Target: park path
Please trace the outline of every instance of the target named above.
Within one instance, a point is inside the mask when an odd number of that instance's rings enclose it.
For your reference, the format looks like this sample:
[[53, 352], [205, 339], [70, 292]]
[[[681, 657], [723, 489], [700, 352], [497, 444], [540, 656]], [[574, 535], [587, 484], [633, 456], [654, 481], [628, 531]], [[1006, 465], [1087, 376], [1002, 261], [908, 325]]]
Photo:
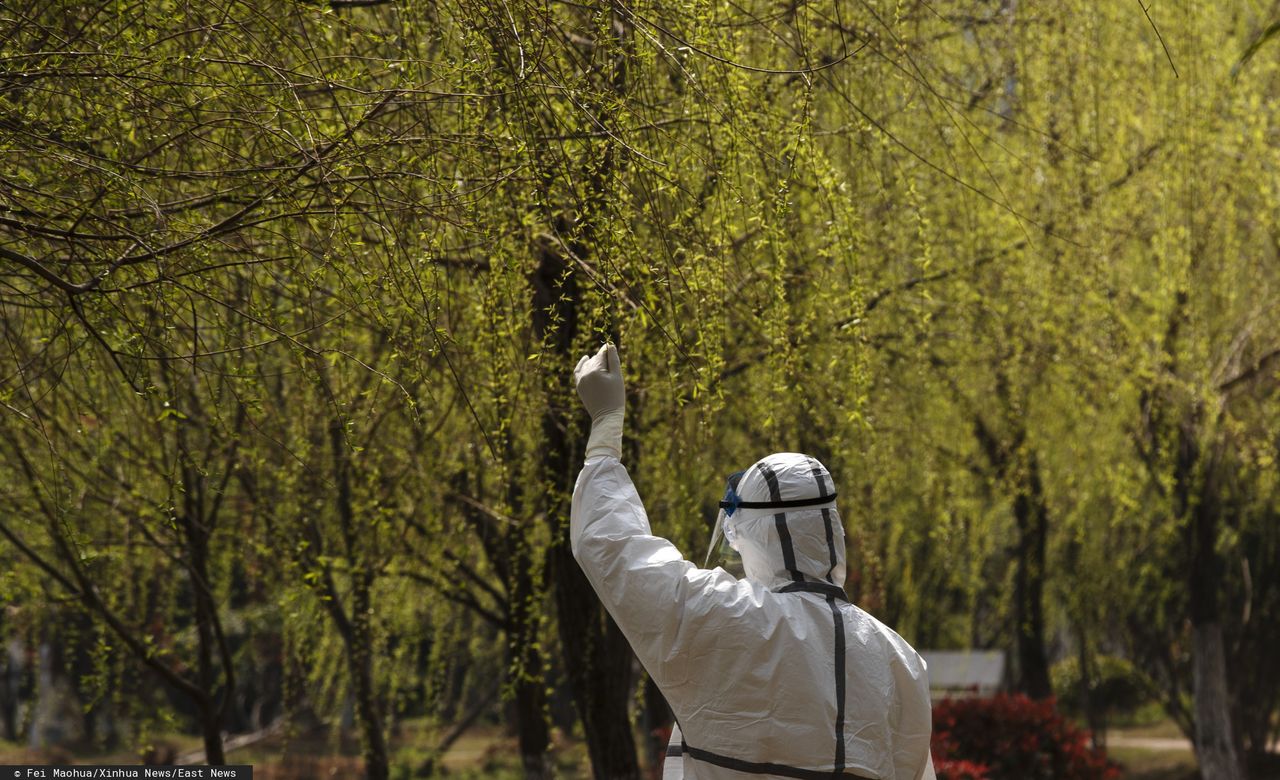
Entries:
[[[1117, 732], [1108, 732], [1106, 739], [1106, 746], [1124, 748], [1158, 751], [1193, 751], [1193, 744], [1184, 737], [1159, 737], [1128, 735]], [[1269, 752], [1280, 753], [1280, 739], [1272, 742], [1269, 746]]]
[[1158, 751], [1192, 751], [1193, 747], [1190, 741], [1183, 737], [1160, 737], [1134, 736], [1111, 732], [1107, 734], [1105, 743], [1108, 748], [1114, 747]]

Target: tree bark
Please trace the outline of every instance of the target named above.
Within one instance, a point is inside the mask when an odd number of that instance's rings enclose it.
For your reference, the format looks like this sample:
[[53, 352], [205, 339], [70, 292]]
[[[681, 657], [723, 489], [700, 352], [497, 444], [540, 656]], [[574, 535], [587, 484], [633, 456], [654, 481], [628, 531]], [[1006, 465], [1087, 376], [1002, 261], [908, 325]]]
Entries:
[[[205, 764], [222, 766], [226, 760], [222, 734], [229, 706], [235, 694], [234, 664], [221, 624], [209, 574], [210, 546], [227, 481], [234, 470], [235, 455], [238, 445], [233, 443], [225, 449], [224, 477], [220, 484], [211, 484], [208, 474], [200, 467], [185, 425], [177, 425], [175, 432], [179, 468], [182, 476], [183, 513], [177, 518], [185, 550], [185, 566], [192, 595], [193, 615], [197, 637], [196, 685], [200, 693], [195, 702], [205, 749]], [[201, 419], [198, 393], [192, 390], [186, 402], [195, 419]], [[245, 419], [241, 408], [237, 415], [232, 441], [240, 432]], [[176, 389], [181, 385], [166, 373], [168, 383]], [[206, 425], [205, 436], [212, 440], [215, 432]]]
[[[1017, 423], [1002, 439], [986, 422], [982, 415], [975, 412], [973, 418], [975, 435], [986, 458], [995, 474], [1002, 481], [1013, 478], [1014, 499], [1013, 508], [1017, 538], [1015, 553], [1015, 587], [1013, 613], [1016, 659], [1015, 688], [1036, 700], [1052, 696], [1044, 633], [1043, 595], [1048, 527], [1048, 514], [1036, 452], [1029, 449], [1024, 466], [1019, 470], [1016, 453], [1026, 442], [1026, 429]], [[998, 374], [997, 394], [1005, 408], [1010, 407], [1009, 392], [1003, 374]]]
[[369, 606], [368, 583], [361, 582], [354, 590], [352, 607], [355, 614], [355, 624], [360, 627], [355, 631], [354, 642], [348, 645], [349, 666], [355, 690], [356, 712], [361, 732], [366, 764], [366, 777], [370, 780], [386, 780], [389, 774], [389, 767], [386, 742], [383, 731], [383, 721], [378, 703], [373, 671], [373, 662], [366, 623]]
[[1233, 732], [1222, 628], [1219, 622], [1209, 622], [1193, 626], [1193, 653], [1194, 671], [1193, 678], [1196, 726], [1194, 742], [1202, 780], [1242, 780], [1246, 777]]
[[[552, 350], [557, 373], [547, 378], [547, 405], [542, 417], [542, 431], [545, 450], [544, 471], [546, 518], [551, 525], [552, 536], [549, 563], [558, 615], [558, 631], [571, 691], [584, 731], [594, 776], [601, 780], [639, 780], [641, 773], [629, 713], [633, 654], [619, 628], [607, 614], [571, 553], [568, 518], [572, 486], [578, 465], [567, 437], [572, 415], [580, 414], [567, 368], [575, 364], [571, 350], [577, 330], [580, 295], [575, 274], [570, 270], [568, 253], [581, 260], [590, 256], [590, 240], [596, 227], [591, 216], [578, 215], [580, 222], [549, 211], [546, 215], [567, 245], [564, 252], [548, 242], [538, 250], [539, 263], [531, 278], [533, 290], [532, 332], [536, 341]], [[615, 14], [609, 22], [617, 47], [606, 66], [608, 91], [620, 102], [627, 92], [626, 53], [630, 46], [629, 26]], [[620, 163], [613, 139], [607, 139], [590, 174], [583, 204], [588, 211], [610, 195], [610, 175]], [[615, 123], [614, 108], [603, 103], [595, 108], [606, 126]]]
[[[193, 592], [194, 617], [197, 634], [197, 684], [203, 695], [196, 701], [205, 751], [205, 763], [212, 766], [225, 765], [225, 755], [222, 737], [223, 709], [218, 700], [217, 689], [216, 664], [214, 659], [216, 607], [208, 590], [208, 535], [203, 525], [189, 513], [179, 520], [183, 528], [187, 548], [190, 584]], [[223, 690], [224, 697], [230, 692]], [[193, 470], [184, 467], [184, 472]]]
[[1013, 505], [1018, 536], [1015, 578], [1015, 615], [1020, 689], [1033, 699], [1046, 699], [1053, 695], [1045, 644], [1045, 629], [1043, 596], [1047, 533], [1047, 516], [1037, 458], [1033, 452], [1028, 455], [1024, 485], [1020, 485]]
[[330, 598], [325, 602], [344, 642], [355, 701], [356, 716], [360, 729], [367, 776], [370, 780], [386, 780], [390, 772], [382, 716], [378, 705], [372, 653], [369, 620], [372, 608], [371, 599], [372, 576], [366, 562], [362, 562], [356, 552], [357, 538], [356, 523], [350, 475], [350, 457], [345, 440], [343, 421], [335, 417], [330, 423], [329, 430], [337, 492], [337, 509], [346, 547], [345, 552], [351, 564], [351, 603], [349, 616], [342, 607], [336, 587], [326, 572], [325, 583]]
[[1091, 745], [1096, 750], [1105, 750], [1106, 740], [1106, 712], [1093, 692], [1093, 668], [1089, 646], [1087, 629], [1083, 620], [1078, 622], [1077, 631], [1078, 642], [1077, 657], [1079, 668], [1079, 680], [1078, 684], [1081, 706], [1091, 738]]
[[[552, 776], [552, 768], [548, 759], [550, 736], [547, 720], [546, 684], [538, 634], [538, 610], [530, 556], [527, 543], [523, 538], [515, 538], [512, 545], [517, 548], [511, 558], [513, 571], [507, 639], [515, 680], [515, 712], [522, 769], [526, 780], [545, 780]], [[519, 536], [513, 533], [508, 538]]]
[[[16, 742], [18, 738], [18, 728], [17, 709], [19, 702], [21, 676], [24, 671], [18, 657], [11, 653], [11, 642], [17, 642], [15, 638], [8, 638], [0, 648], [0, 733], [6, 741]], [[0, 610], [0, 637], [10, 637], [4, 626], [5, 614]]]
[[551, 764], [548, 758], [550, 738], [547, 722], [545, 684], [539, 668], [536, 677], [517, 682], [515, 697], [519, 747], [523, 774], [526, 780], [545, 780], [553, 776]]
[[[565, 406], [572, 393], [567, 375], [560, 372], [548, 379], [548, 402], [541, 422], [545, 451], [546, 517], [554, 534], [549, 560], [558, 614], [558, 630], [571, 690], [583, 727], [594, 775], [601, 780], [640, 780], [640, 770], [629, 715], [631, 651], [619, 629], [607, 614], [571, 553], [568, 519], [570, 489], [576, 470], [567, 436], [570, 412]], [[573, 366], [570, 354], [576, 329], [579, 294], [575, 278], [560, 255], [550, 246], [540, 249], [539, 264], [531, 279], [534, 288], [533, 333], [536, 339], [554, 351], [554, 366]]]
[[[1194, 440], [1196, 425], [1189, 423], [1184, 426], [1178, 462], [1178, 486], [1184, 509], [1189, 509], [1188, 533], [1192, 558], [1188, 579], [1189, 608], [1193, 632], [1193, 681], [1195, 732], [1194, 744], [1203, 780], [1244, 780], [1246, 775], [1234, 729], [1219, 603], [1222, 577], [1222, 564], [1216, 548], [1219, 525], [1220, 504], [1212, 463], [1200, 464], [1203, 455]], [[1196, 466], [1201, 465], [1207, 472], [1198, 482], [1198, 491], [1194, 491]], [[1198, 500], [1189, 500], [1198, 492]]]

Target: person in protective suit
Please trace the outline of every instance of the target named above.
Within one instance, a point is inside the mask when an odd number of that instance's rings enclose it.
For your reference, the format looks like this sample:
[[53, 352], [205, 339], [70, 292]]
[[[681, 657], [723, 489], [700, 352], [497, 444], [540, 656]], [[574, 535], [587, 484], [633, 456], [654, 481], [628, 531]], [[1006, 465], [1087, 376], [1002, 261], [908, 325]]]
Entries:
[[740, 555], [745, 578], [738, 579], [721, 568], [698, 568], [667, 540], [653, 535], [642, 502], [620, 459], [625, 396], [617, 350], [609, 344], [593, 356], [583, 356], [575, 370], [577, 390], [592, 420], [584, 465], [576, 482], [571, 511], [571, 540], [574, 555], [598, 595], [673, 710], [676, 721], [662, 777], [704, 780], [853, 777], [880, 780], [929, 780], [935, 776], [930, 756], [931, 710], [925, 662], [900, 636], [847, 600], [842, 586], [845, 578], [844, 532], [835, 503], [836, 489], [830, 474], [816, 459], [797, 453], [770, 454], [730, 480], [717, 529]]

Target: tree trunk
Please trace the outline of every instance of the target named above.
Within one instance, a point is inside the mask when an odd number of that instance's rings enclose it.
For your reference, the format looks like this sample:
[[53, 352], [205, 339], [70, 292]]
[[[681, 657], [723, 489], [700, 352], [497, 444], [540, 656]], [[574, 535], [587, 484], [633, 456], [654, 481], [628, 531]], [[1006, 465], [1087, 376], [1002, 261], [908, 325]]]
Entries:
[[[602, 780], [639, 780], [640, 770], [628, 710], [630, 683], [631, 651], [619, 629], [608, 616], [571, 553], [568, 522], [569, 492], [577, 470], [567, 438], [570, 411], [566, 406], [573, 392], [566, 372], [548, 378], [548, 400], [542, 421], [545, 484], [551, 487], [546, 496], [546, 519], [551, 525], [553, 539], [550, 554], [550, 568], [558, 614], [559, 635], [571, 689], [583, 728], [595, 778]], [[533, 332], [536, 339], [554, 350], [556, 360], [551, 364], [563, 368], [574, 364], [570, 353], [576, 331], [579, 293], [574, 277], [553, 247], [542, 248], [538, 267], [531, 279], [534, 289]]]
[[551, 762], [547, 759], [550, 740], [547, 722], [545, 683], [539, 670], [538, 676], [517, 682], [515, 697], [519, 747], [523, 774], [526, 780], [547, 780], [553, 776]]
[[567, 544], [554, 552], [553, 567], [558, 570], [557, 603], [559, 607], [560, 638], [565, 654], [570, 684], [587, 739], [594, 777], [598, 780], [639, 780], [640, 772], [634, 736], [627, 711], [632, 689], [631, 668], [632, 653], [624, 637], [612, 618], [605, 614], [589, 583], [570, 554]]
[[1096, 750], [1105, 750], [1106, 740], [1106, 711], [1093, 692], [1093, 671], [1089, 649], [1087, 632], [1082, 619], [1078, 626], [1078, 636], [1079, 692], [1082, 708], [1091, 737], [1092, 747]]
[[[536, 341], [553, 349], [557, 374], [547, 378], [548, 402], [541, 421], [545, 449], [546, 519], [551, 525], [550, 576], [554, 586], [560, 642], [575, 704], [583, 726], [595, 778], [602, 780], [639, 780], [641, 773], [629, 712], [633, 654], [619, 628], [607, 614], [571, 553], [568, 518], [570, 493], [579, 465], [566, 437], [571, 418], [582, 413], [574, 397], [569, 368], [575, 364], [571, 351], [576, 333], [580, 292], [565, 255], [548, 243], [540, 249], [538, 266], [532, 276], [534, 298], [532, 331]], [[627, 84], [626, 53], [630, 46], [629, 26], [615, 14], [610, 23], [617, 47], [608, 66], [608, 89], [619, 102], [625, 97]], [[589, 204], [611, 195], [610, 177], [619, 161], [612, 138], [606, 140], [590, 176], [585, 199]], [[562, 215], [549, 214], [559, 235], [569, 237], [569, 249], [578, 259], [590, 256], [589, 242], [595, 227], [590, 216], [577, 225]], [[614, 108], [603, 101], [597, 109], [605, 126], [615, 123]]]
[[546, 685], [538, 632], [538, 611], [530, 557], [527, 542], [517, 537], [513, 544], [518, 548], [512, 555], [513, 578], [510, 601], [510, 622], [507, 632], [508, 651], [515, 676], [515, 711], [522, 768], [526, 780], [545, 780], [552, 776], [552, 768], [548, 759], [550, 737], [547, 719]]
[[1045, 650], [1043, 596], [1047, 533], [1047, 514], [1036, 456], [1032, 452], [1028, 457], [1025, 480], [1015, 499], [1014, 509], [1018, 538], [1015, 578], [1015, 604], [1014, 611], [1019, 673], [1019, 689], [1034, 699], [1045, 699], [1052, 696], [1047, 655]]
[[383, 734], [382, 721], [373, 680], [372, 661], [368, 648], [351, 651], [351, 670], [356, 690], [356, 712], [362, 737], [366, 767], [366, 777], [370, 780], [386, 780], [389, 774], [386, 740]]
[[202, 694], [197, 704], [205, 752], [205, 763], [212, 766], [225, 765], [225, 758], [222, 734], [222, 708], [218, 702], [214, 656], [215, 636], [213, 625], [216, 607], [207, 589], [207, 564], [208, 542], [207, 535], [195, 520], [189, 516], [182, 519], [186, 537], [197, 634], [197, 684]]
[[[1012, 482], [1014, 493], [1013, 510], [1017, 535], [1013, 613], [1016, 659], [1014, 688], [1037, 700], [1052, 696], [1044, 634], [1043, 596], [1048, 525], [1048, 514], [1036, 453], [1029, 448], [1022, 470], [1018, 470], [1019, 460], [1016, 454], [1026, 442], [1026, 429], [1018, 422], [1001, 438], [986, 422], [982, 415], [975, 412], [973, 417], [974, 433], [988, 462], [1000, 480]], [[1011, 406], [1008, 386], [1002, 372], [997, 375], [997, 395], [1005, 409]]]
[[212, 766], [220, 766], [226, 763], [221, 729], [219, 708], [215, 706], [211, 700], [201, 701], [198, 709], [205, 754], [205, 764]]
[[359, 729], [366, 766], [365, 776], [370, 780], [387, 780], [389, 773], [387, 748], [374, 678], [368, 617], [371, 609], [368, 576], [355, 576], [353, 580], [351, 630], [344, 635], [349, 662], [348, 667], [354, 689], [356, 718]]
[[1221, 623], [1211, 622], [1194, 626], [1193, 635], [1194, 674], [1193, 679], [1196, 723], [1195, 748], [1203, 780], [1243, 780], [1246, 776], [1239, 756], [1233, 731], [1226, 672], [1226, 664]]
[[[21, 660], [25, 647], [18, 643], [17, 638], [9, 637], [0, 648], [0, 733], [6, 741], [16, 742], [19, 736], [17, 714], [23, 669]], [[9, 636], [3, 629], [4, 614], [0, 610], [0, 637]]]
[[[191, 450], [186, 427], [177, 426], [176, 437], [182, 481], [184, 510], [178, 519], [185, 545], [187, 576], [191, 590], [195, 625], [197, 636], [196, 703], [205, 750], [205, 763], [209, 765], [225, 765], [225, 752], [222, 734], [228, 707], [234, 695], [235, 686], [234, 669], [222, 629], [209, 577], [210, 540], [214, 531], [220, 499], [210, 495], [207, 475], [199, 468]], [[199, 408], [194, 392], [189, 402], [192, 409]], [[229, 457], [226, 466], [230, 474], [231, 462]], [[222, 680], [217, 679], [219, 667], [222, 671]]]
[[336, 588], [326, 573], [326, 584], [330, 598], [325, 603], [333, 617], [344, 642], [355, 700], [355, 708], [366, 766], [366, 777], [370, 780], [386, 780], [390, 772], [382, 717], [378, 703], [373, 664], [371, 631], [370, 627], [372, 574], [357, 552], [357, 532], [350, 473], [350, 456], [345, 444], [343, 422], [335, 417], [330, 423], [329, 430], [337, 492], [337, 508], [345, 543], [345, 552], [352, 570], [350, 614], [343, 610]]
[[1192, 557], [1188, 581], [1190, 614], [1193, 631], [1193, 685], [1195, 728], [1195, 748], [1203, 780], [1243, 780], [1246, 776], [1234, 730], [1227, 673], [1227, 662], [1219, 613], [1222, 564], [1216, 549], [1220, 506], [1212, 463], [1203, 466], [1207, 473], [1199, 483], [1199, 500], [1189, 507], [1196, 468], [1201, 453], [1194, 440], [1194, 427], [1186, 426], [1182, 433], [1183, 440], [1178, 465], [1178, 484], [1184, 508], [1189, 508], [1188, 533]]

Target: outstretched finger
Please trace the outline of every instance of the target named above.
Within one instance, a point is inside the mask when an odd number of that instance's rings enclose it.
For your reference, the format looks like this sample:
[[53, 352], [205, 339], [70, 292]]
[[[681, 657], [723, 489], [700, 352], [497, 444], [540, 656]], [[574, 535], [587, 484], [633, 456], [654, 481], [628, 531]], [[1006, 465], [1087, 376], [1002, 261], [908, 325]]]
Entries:
[[604, 345], [594, 353], [586, 367], [590, 371], [594, 371], [607, 370], [607, 358]]

